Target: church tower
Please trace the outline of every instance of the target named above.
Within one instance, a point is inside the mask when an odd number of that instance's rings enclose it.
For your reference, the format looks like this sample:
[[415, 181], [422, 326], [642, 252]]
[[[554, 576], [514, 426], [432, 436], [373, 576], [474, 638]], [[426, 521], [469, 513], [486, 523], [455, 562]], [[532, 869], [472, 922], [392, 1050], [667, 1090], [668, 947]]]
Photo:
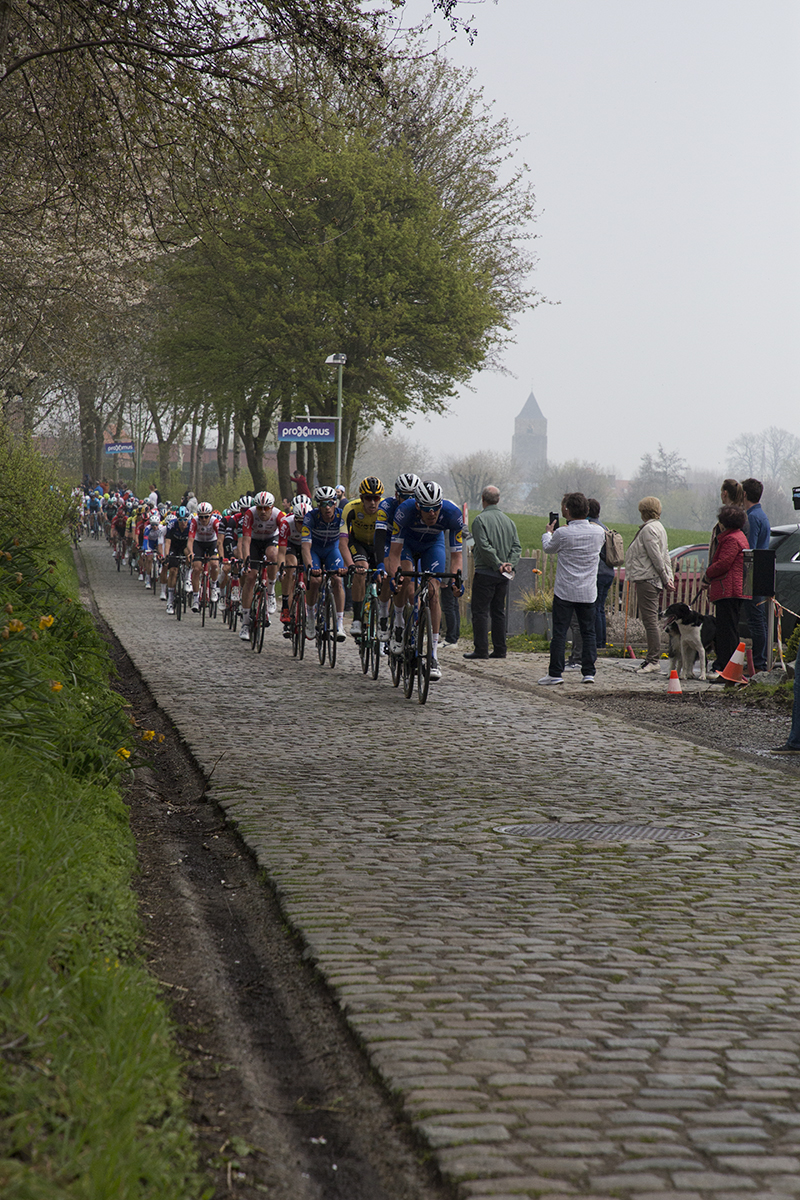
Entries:
[[547, 467], [547, 421], [541, 411], [532, 390], [525, 404], [515, 420], [514, 433], [512, 441], [512, 457], [526, 482], [532, 485], [536, 483]]

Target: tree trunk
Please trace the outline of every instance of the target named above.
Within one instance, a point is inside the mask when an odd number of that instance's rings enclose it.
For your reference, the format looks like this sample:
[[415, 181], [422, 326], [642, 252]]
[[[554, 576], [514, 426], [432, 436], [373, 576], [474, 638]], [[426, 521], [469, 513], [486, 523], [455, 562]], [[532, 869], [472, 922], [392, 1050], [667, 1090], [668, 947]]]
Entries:
[[277, 456], [277, 466], [279, 481], [280, 499], [286, 498], [291, 499], [293, 495], [292, 481], [290, 477], [291, 455], [291, 442], [282, 440], [278, 443]]
[[204, 486], [204, 464], [205, 442], [207, 426], [207, 419], [204, 410], [197, 439], [197, 445], [195, 451], [195, 457], [193, 478], [194, 484], [193, 488], [195, 495], [199, 497]]
[[218, 425], [218, 434], [216, 452], [218, 471], [221, 484], [227, 485], [228, 479], [228, 456], [230, 432], [230, 417], [226, 410], [225, 412], [220, 413]]
[[241, 442], [241, 438], [238, 431], [234, 426], [233, 433], [233, 482], [236, 483], [241, 471], [240, 459], [242, 446]]
[[159, 470], [159, 489], [162, 499], [167, 496], [169, 492], [170, 474], [170, 466], [169, 462], [172, 445], [170, 441], [159, 439], [158, 446]]
[[317, 442], [315, 446], [320, 484], [331, 486], [335, 486], [336, 482], [335, 478], [336, 460], [335, 443], [329, 442]]
[[258, 435], [253, 433], [254, 418], [253, 414], [242, 414], [240, 418], [241, 422], [238, 431], [244, 447], [248, 467], [252, 480], [254, 493], [266, 489], [266, 476], [263, 463], [263, 452], [268, 429], [266, 422], [260, 422]]
[[302, 442], [295, 442], [295, 454], [296, 468], [299, 473], [307, 477], [307, 464], [306, 443]]
[[91, 477], [92, 482], [99, 479], [96, 444], [94, 402], [96, 394], [96, 388], [94, 383], [90, 381], [81, 381], [77, 387], [77, 392], [82, 468], [83, 474]]

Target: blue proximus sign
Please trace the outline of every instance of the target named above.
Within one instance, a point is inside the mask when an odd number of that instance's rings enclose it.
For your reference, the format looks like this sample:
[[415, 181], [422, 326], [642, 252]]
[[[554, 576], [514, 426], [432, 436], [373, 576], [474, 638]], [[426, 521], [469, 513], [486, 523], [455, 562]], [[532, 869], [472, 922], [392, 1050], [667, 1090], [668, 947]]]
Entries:
[[120, 442], [105, 444], [105, 454], [125, 454], [132, 455], [134, 452], [134, 443], [130, 441], [128, 442]]
[[278, 423], [277, 441], [302, 441], [335, 442], [335, 420], [326, 421], [306, 420], [298, 421], [282, 421]]

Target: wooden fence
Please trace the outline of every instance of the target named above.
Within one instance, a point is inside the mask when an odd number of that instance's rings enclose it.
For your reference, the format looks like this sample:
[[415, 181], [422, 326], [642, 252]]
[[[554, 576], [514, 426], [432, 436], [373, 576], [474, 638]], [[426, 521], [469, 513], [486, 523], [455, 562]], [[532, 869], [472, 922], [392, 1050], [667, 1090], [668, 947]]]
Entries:
[[[703, 572], [695, 570], [680, 571], [675, 577], [676, 590], [663, 596], [663, 606], [674, 602], [687, 603], [695, 610], [705, 614], [711, 611], [707, 591], [700, 588]], [[544, 589], [552, 591], [555, 579], [556, 555], [546, 555], [540, 547], [523, 550], [524, 557], [534, 560], [534, 568], [540, 574], [532, 574], [530, 588], [534, 592]], [[605, 607], [612, 612], [625, 611], [625, 566], [614, 569], [615, 577], [608, 594]], [[630, 595], [627, 599], [629, 617], [639, 616], [635, 585], [631, 585]]]

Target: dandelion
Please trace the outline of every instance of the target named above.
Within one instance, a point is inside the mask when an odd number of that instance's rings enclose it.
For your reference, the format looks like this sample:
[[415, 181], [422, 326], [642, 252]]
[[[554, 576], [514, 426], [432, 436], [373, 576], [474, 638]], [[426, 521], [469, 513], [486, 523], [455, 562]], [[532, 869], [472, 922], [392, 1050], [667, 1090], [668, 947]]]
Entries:
[[50, 684], [50, 690], [57, 693], [63, 690], [64, 685], [59, 681], [53, 680]]
[[120, 747], [116, 752], [116, 755], [123, 761], [125, 761], [131, 757], [131, 752], [124, 747]]
[[40, 618], [39, 623], [39, 629], [42, 630], [51, 627], [54, 623], [55, 619], [53, 615], [45, 615]]
[[8, 627], [9, 631], [14, 633], [23, 632], [25, 629], [25, 624], [19, 619], [15, 618], [8, 622]]
[[153, 740], [156, 735], [154, 730], [147, 730], [142, 732], [142, 739], [149, 742]]

